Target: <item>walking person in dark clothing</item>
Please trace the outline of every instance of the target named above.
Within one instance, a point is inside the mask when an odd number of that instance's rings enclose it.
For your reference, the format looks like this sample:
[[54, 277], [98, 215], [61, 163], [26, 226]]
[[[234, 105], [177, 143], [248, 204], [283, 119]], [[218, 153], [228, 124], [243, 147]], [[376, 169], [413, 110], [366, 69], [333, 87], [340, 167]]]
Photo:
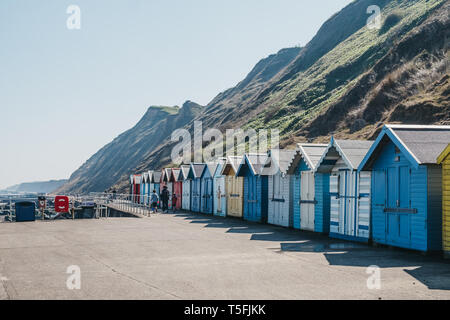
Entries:
[[168, 202], [170, 197], [170, 193], [168, 190], [167, 186], [164, 186], [160, 196], [160, 198], [162, 202], [162, 211], [164, 212], [168, 212]]

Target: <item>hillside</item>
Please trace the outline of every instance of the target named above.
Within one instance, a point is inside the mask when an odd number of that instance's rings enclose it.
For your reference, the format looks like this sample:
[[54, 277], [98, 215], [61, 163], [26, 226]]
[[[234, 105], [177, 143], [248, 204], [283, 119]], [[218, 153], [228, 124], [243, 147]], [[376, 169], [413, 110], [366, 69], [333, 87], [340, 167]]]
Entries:
[[[266, 111], [249, 123], [250, 127], [278, 127], [282, 129], [286, 145], [305, 139], [314, 140], [323, 140], [333, 133], [340, 137], [349, 137], [370, 138], [376, 133], [383, 122], [420, 123], [424, 124], [441, 123], [450, 120], [449, 101], [449, 67], [448, 46], [449, 24], [449, 3], [445, 1], [390, 1], [384, 8], [384, 25], [379, 32], [364, 27], [345, 40], [307, 69], [302, 72], [300, 59], [295, 62], [291, 72], [283, 76], [287, 80], [281, 81], [266, 94], [259, 106]], [[389, 21], [394, 16], [398, 19], [390, 26]]]
[[[290, 147], [301, 141], [326, 141], [332, 133], [340, 138], [373, 138], [383, 122], [421, 123], [426, 124], [450, 122], [448, 35], [450, 3], [444, 0], [358, 0], [353, 2], [325, 22], [316, 35], [304, 48], [285, 49], [259, 62], [246, 78], [235, 87], [221, 93], [208, 104], [195, 118], [203, 121], [204, 130], [211, 126], [223, 130], [236, 127], [262, 129], [278, 128], [281, 132], [282, 147]], [[170, 163], [169, 155], [173, 145], [168, 134], [152, 152], [143, 152], [133, 164], [124, 164], [121, 176], [113, 172], [116, 185], [120, 190], [127, 190], [128, 174], [162, 166]], [[366, 8], [374, 3], [382, 8], [382, 29], [373, 31], [366, 27], [367, 17]], [[81, 175], [85, 185], [77, 190], [92, 191], [95, 180], [102, 179], [100, 175], [89, 175], [85, 172]], [[193, 118], [182, 125], [193, 132]], [[129, 146], [123, 145], [123, 152], [128, 152]]]
[[0, 193], [51, 193], [65, 184], [69, 180], [50, 180], [52, 181], [47, 181], [33, 182], [23, 183], [9, 187], [4, 190], [0, 190]]

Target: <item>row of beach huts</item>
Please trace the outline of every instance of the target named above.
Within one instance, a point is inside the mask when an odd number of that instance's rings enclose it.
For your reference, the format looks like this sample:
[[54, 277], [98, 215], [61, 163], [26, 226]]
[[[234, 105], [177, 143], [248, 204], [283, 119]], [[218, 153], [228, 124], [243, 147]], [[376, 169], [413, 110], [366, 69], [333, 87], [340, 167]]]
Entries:
[[261, 154], [248, 154], [220, 159], [214, 163], [193, 163], [131, 176], [131, 189], [135, 201], [142, 202], [154, 190], [159, 193], [165, 184], [174, 198], [168, 203], [176, 209], [213, 215], [235, 217], [250, 221], [327, 234], [331, 237], [360, 242], [371, 242], [421, 251], [442, 251], [450, 257], [450, 126], [385, 125], [375, 141], [339, 140], [332, 138], [329, 144], [299, 144], [296, 150], [274, 150]]

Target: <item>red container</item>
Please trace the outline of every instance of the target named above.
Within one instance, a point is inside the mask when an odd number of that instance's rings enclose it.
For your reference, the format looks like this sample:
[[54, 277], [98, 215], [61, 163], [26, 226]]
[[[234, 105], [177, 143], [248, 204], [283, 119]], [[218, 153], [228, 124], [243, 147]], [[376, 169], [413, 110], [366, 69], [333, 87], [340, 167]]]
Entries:
[[55, 211], [58, 213], [68, 213], [69, 211], [69, 198], [66, 196], [56, 196], [55, 199]]

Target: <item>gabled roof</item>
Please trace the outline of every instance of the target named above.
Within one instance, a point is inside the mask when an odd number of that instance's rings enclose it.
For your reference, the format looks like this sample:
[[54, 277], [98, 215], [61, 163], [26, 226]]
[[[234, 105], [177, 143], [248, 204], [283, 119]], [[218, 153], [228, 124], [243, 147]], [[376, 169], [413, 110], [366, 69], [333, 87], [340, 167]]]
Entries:
[[324, 152], [316, 167], [315, 171], [322, 172], [330, 172], [336, 163], [339, 158], [343, 159], [349, 169], [357, 170], [357, 169], [372, 145], [374, 141], [348, 140], [336, 140], [332, 136], [330, 143]]
[[205, 178], [204, 177], [207, 172], [212, 177], [215, 170], [217, 164], [213, 163], [209, 163], [208, 165], [208, 162], [205, 166], [205, 168], [202, 173], [201, 178]]
[[191, 179], [196, 179], [201, 177], [206, 167], [206, 164], [202, 163], [191, 163], [190, 168], [188, 175], [188, 178]]
[[294, 174], [297, 168], [300, 163], [302, 159], [311, 171], [315, 170], [320, 160], [328, 146], [327, 144], [298, 144], [297, 147], [296, 153], [292, 161], [289, 165], [287, 172], [289, 174]]
[[229, 175], [231, 169], [236, 174], [238, 170], [240, 165], [243, 161], [244, 157], [242, 156], [230, 156], [226, 158], [226, 162], [222, 169], [221, 175]]
[[165, 182], [170, 182], [172, 171], [172, 169], [170, 168], [164, 168], [163, 171], [163, 175], [162, 180]]
[[142, 175], [140, 174], [136, 174], [138, 175], [134, 175], [134, 180], [135, 184], [141, 184], [142, 179]]
[[276, 175], [279, 171], [283, 174], [286, 174], [290, 163], [292, 162], [296, 153], [296, 150], [280, 150], [270, 150], [266, 162], [261, 170], [261, 175]]
[[221, 173], [223, 167], [226, 162], [226, 159], [224, 158], [220, 158], [214, 162], [208, 163], [207, 165], [212, 177], [223, 175]]
[[154, 171], [152, 177], [152, 183], [154, 183], [159, 184], [161, 181], [162, 176], [162, 172], [160, 171]]
[[385, 125], [377, 139], [364, 158], [359, 167], [360, 171], [370, 168], [385, 144], [391, 141], [396, 145], [413, 166], [417, 167], [420, 165], [437, 164], [437, 159], [442, 152], [447, 146], [450, 141], [450, 126], [434, 126], [412, 125]]
[[142, 183], [150, 183], [150, 177], [148, 173], [148, 170], [146, 173], [145, 171], [142, 175]]
[[244, 159], [240, 165], [239, 166], [236, 176], [244, 176], [247, 169], [249, 169], [252, 175], [259, 175], [261, 174], [261, 170], [264, 165], [267, 161], [268, 155], [264, 153], [254, 153], [250, 154], [246, 154], [244, 155]]
[[147, 172], [148, 174], [148, 182], [151, 183], [152, 183], [154, 171], [152, 170], [151, 170]]
[[188, 179], [189, 169], [190, 171], [190, 165], [181, 165], [180, 168], [179, 180], [182, 181]]
[[181, 170], [178, 168], [172, 168], [171, 171], [171, 176], [170, 181], [173, 182], [178, 182], [179, 180], [179, 175]]
[[450, 153], [450, 144], [448, 144], [448, 145], [440, 155], [437, 160], [438, 165], [439, 164], [442, 164], [447, 157], [449, 157]]

